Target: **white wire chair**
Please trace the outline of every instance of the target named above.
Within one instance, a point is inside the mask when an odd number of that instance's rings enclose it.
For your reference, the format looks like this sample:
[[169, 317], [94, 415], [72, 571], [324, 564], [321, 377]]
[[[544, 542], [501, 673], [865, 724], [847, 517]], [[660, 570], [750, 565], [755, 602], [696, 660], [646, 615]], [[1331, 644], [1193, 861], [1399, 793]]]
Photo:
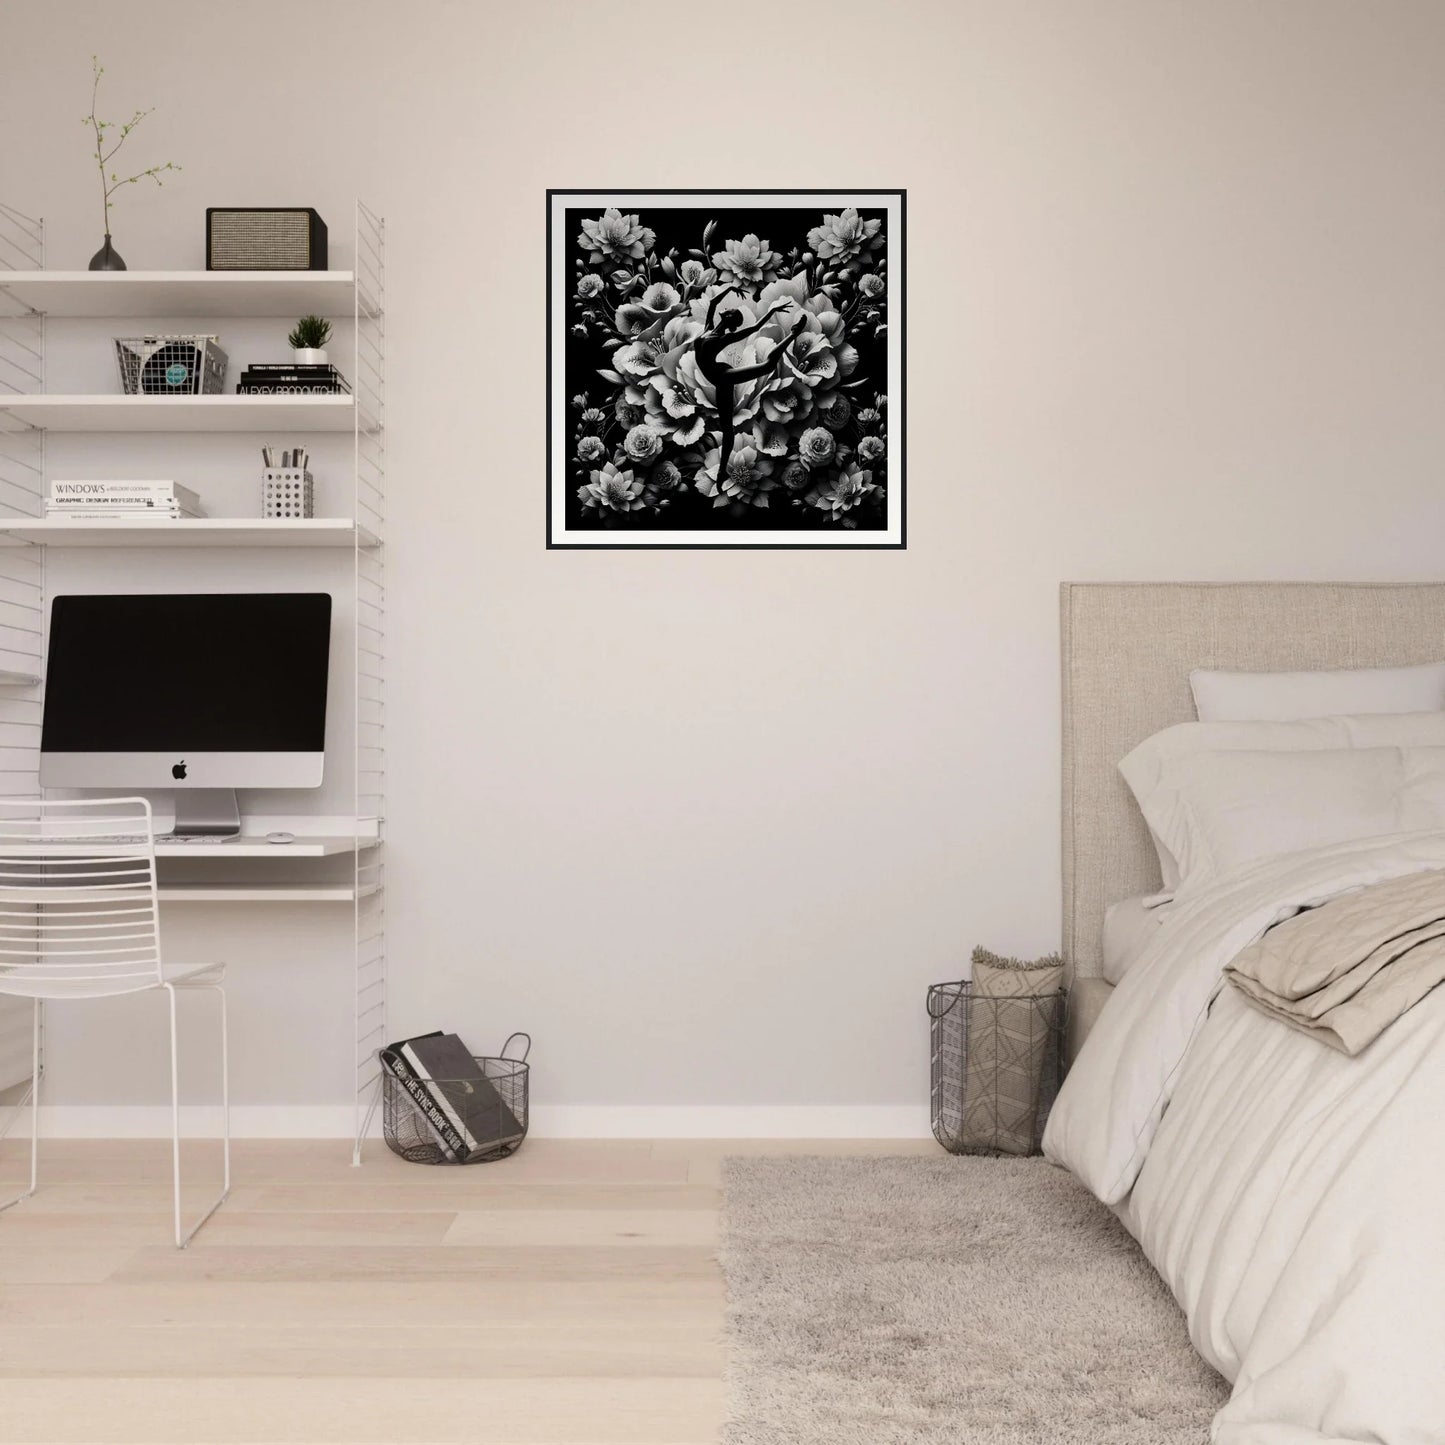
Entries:
[[[228, 1046], [223, 964], [192, 965], [176, 970], [163, 968], [160, 940], [154, 822], [150, 805], [144, 798], [53, 800], [0, 799], [0, 993], [33, 1000], [30, 1188], [0, 1206], [3, 1212], [33, 1195], [38, 1183], [41, 1011], [44, 1001], [104, 998], [164, 988], [169, 998], [172, 1102], [172, 1165], [176, 1246], [182, 1249], [224, 1201], [230, 1192]], [[180, 1116], [176, 994], [181, 988], [213, 990], [220, 1001], [222, 1095], [223, 1190], [195, 1224], [184, 1231], [181, 1217]]]

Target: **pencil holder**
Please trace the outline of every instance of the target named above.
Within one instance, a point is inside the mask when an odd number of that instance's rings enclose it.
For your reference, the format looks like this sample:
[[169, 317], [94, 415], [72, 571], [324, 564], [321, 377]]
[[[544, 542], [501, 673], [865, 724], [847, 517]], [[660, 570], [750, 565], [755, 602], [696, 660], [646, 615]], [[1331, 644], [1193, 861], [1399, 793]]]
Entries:
[[262, 518], [312, 518], [314, 514], [314, 487], [312, 474], [308, 471], [268, 468], [263, 470]]

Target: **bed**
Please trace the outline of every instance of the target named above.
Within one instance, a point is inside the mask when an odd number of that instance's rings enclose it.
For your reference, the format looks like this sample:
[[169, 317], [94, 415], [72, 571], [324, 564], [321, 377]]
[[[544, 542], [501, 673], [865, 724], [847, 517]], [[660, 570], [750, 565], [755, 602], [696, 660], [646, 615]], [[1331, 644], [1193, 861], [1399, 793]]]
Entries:
[[1393, 667], [1445, 658], [1445, 584], [1066, 584], [1062, 590], [1064, 951], [1070, 974], [1070, 1073], [1050, 1121], [1044, 1149], [1116, 1210], [1184, 1307], [1196, 1347], [1235, 1387], [1211, 1434], [1217, 1445], [1438, 1445], [1445, 1441], [1445, 1082], [1445, 988], [1428, 995], [1358, 1057], [1349, 1058], [1247, 1005], [1221, 978], [1232, 958], [1280, 919], [1409, 873], [1445, 870], [1445, 829], [1353, 841], [1264, 860], [1200, 894], [1142, 943], [1116, 989], [1104, 977], [1105, 910], [1160, 888], [1159, 858], [1117, 764], [1145, 738], [1194, 716], [1187, 675], [1197, 666], [1252, 671]]

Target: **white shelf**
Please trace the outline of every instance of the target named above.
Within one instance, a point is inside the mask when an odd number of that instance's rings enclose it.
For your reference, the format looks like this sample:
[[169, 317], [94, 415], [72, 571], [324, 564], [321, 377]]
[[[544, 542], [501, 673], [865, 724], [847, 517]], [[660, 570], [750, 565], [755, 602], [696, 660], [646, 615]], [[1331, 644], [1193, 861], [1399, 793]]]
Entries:
[[225, 317], [294, 318], [307, 313], [339, 318], [353, 315], [355, 282], [352, 271], [288, 272], [131, 271], [116, 273], [81, 271], [0, 272], [0, 293], [31, 309], [56, 317], [97, 318], [130, 317]]
[[[159, 901], [166, 902], [240, 903], [341, 903], [354, 902], [358, 896], [357, 888], [349, 884], [204, 884], [196, 883], [174, 884], [160, 883], [157, 890]], [[359, 896], [366, 897], [377, 890], [374, 885], [362, 887]]]
[[39, 685], [41, 680], [38, 675], [6, 670], [0, 670], [0, 687], [27, 687]]
[[[245, 835], [237, 838], [200, 842], [156, 841], [157, 859], [318, 858], [358, 852], [358, 839], [352, 835], [297, 835], [290, 844], [272, 844], [263, 836]], [[95, 844], [63, 842], [9, 843], [6, 850], [16, 855], [43, 857], [94, 857]], [[376, 847], [376, 840], [363, 837], [360, 841], [361, 850]]]
[[[282, 519], [218, 518], [155, 520], [140, 518], [85, 520], [63, 518], [38, 518], [0, 521], [0, 541], [67, 547], [338, 547], [374, 547], [378, 540], [370, 531], [345, 518]], [[22, 674], [0, 674], [0, 685], [9, 677], [20, 683]]]
[[0, 413], [30, 426], [55, 431], [78, 432], [352, 432], [357, 412], [351, 395], [290, 396], [286, 397], [229, 394], [197, 396], [154, 396], [45, 394], [0, 396]]

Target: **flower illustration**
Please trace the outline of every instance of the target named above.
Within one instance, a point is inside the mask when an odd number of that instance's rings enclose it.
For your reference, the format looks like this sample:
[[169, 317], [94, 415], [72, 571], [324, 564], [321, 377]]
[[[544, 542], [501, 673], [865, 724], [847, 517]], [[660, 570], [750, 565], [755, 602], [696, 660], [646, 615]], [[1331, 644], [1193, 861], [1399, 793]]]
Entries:
[[859, 278], [858, 289], [861, 295], [869, 300], [876, 300], [884, 294], [886, 285], [882, 277], [874, 273], [868, 273]]
[[729, 240], [724, 243], [724, 250], [712, 254], [713, 264], [724, 279], [737, 282], [749, 287], [755, 287], [773, 279], [783, 257], [769, 248], [768, 242], [761, 240], [756, 234], [748, 233], [741, 241]]
[[866, 431], [871, 431], [877, 428], [881, 422], [881, 414], [876, 408], [862, 408], [857, 415], [857, 420], [860, 427]]
[[852, 414], [852, 406], [846, 397], [834, 394], [822, 410], [821, 417], [824, 424], [835, 432], [848, 424]]
[[636, 464], [645, 465], [655, 460], [661, 455], [663, 444], [663, 433], [654, 429], [645, 423], [639, 423], [631, 428], [627, 434], [624, 443], [624, 449], [629, 460]]
[[603, 278], [595, 273], [588, 273], [580, 277], [577, 283], [577, 294], [584, 299], [591, 299], [601, 294], [605, 286]]
[[580, 439], [577, 448], [577, 456], [582, 462], [590, 464], [595, 463], [603, 458], [606, 454], [606, 448], [598, 436], [589, 435]]
[[650, 341], [635, 341], [630, 344], [619, 348], [613, 356], [614, 368], [625, 377], [645, 378], [656, 368], [658, 356], [657, 348]]
[[680, 279], [688, 286], [693, 287], [709, 284], [713, 277], [714, 273], [699, 261], [694, 259], [690, 259], [682, 262], [678, 269]]
[[812, 482], [812, 474], [806, 466], [799, 461], [792, 461], [786, 466], [781, 475], [782, 485], [790, 491], [798, 491]]
[[589, 262], [595, 266], [606, 260], [640, 259], [655, 245], [656, 237], [652, 230], [641, 225], [637, 214], [623, 216], [617, 208], [607, 208], [602, 217], [595, 221], [582, 220], [577, 244], [589, 254]]
[[877, 249], [881, 242], [877, 236], [883, 222], [877, 218], [865, 222], [860, 217], [856, 208], [848, 207], [839, 215], [825, 214], [824, 224], [809, 231], [808, 240], [820, 259], [837, 264], [856, 258], [864, 251]]
[[805, 495], [805, 503], [824, 511], [830, 521], [841, 522], [844, 526], [856, 527], [857, 519], [848, 515], [878, 489], [871, 481], [871, 472], [861, 469], [854, 463], [849, 463], [835, 478], [822, 480]]
[[600, 431], [606, 420], [605, 413], [595, 407], [584, 410], [579, 419], [579, 428], [583, 433], [596, 434]]
[[589, 482], [578, 489], [577, 494], [585, 508], [625, 513], [642, 509], [643, 483], [635, 477], [631, 470], [620, 471], [609, 461], [599, 470], [591, 471]]
[[639, 299], [640, 306], [649, 312], [654, 320], [660, 317], [670, 316], [682, 308], [682, 299], [678, 291], [671, 285], [665, 282], [658, 282], [646, 288]]
[[769, 506], [768, 495], [778, 485], [772, 474], [774, 465], [772, 459], [759, 453], [754, 446], [745, 445], [735, 449], [729, 462], [719, 478], [720, 448], [711, 448], [705, 455], [702, 466], [695, 475], [694, 484], [703, 496], [711, 498], [715, 507], [736, 503], [765, 508]]
[[570, 328], [570, 333], [572, 337], [579, 339], [585, 339], [588, 334], [587, 326], [581, 323], [575, 323]]
[[886, 450], [886, 445], [882, 439], [875, 435], [869, 435], [862, 438], [858, 445], [857, 454], [859, 462], [866, 464], [870, 464], [882, 458]]
[[825, 467], [834, 457], [836, 446], [834, 435], [823, 427], [813, 427], [803, 432], [799, 442], [799, 455], [802, 462], [809, 467], [814, 469]]
[[630, 403], [624, 398], [619, 398], [614, 408], [616, 419], [621, 426], [629, 429], [643, 419], [645, 413], [641, 406]]

